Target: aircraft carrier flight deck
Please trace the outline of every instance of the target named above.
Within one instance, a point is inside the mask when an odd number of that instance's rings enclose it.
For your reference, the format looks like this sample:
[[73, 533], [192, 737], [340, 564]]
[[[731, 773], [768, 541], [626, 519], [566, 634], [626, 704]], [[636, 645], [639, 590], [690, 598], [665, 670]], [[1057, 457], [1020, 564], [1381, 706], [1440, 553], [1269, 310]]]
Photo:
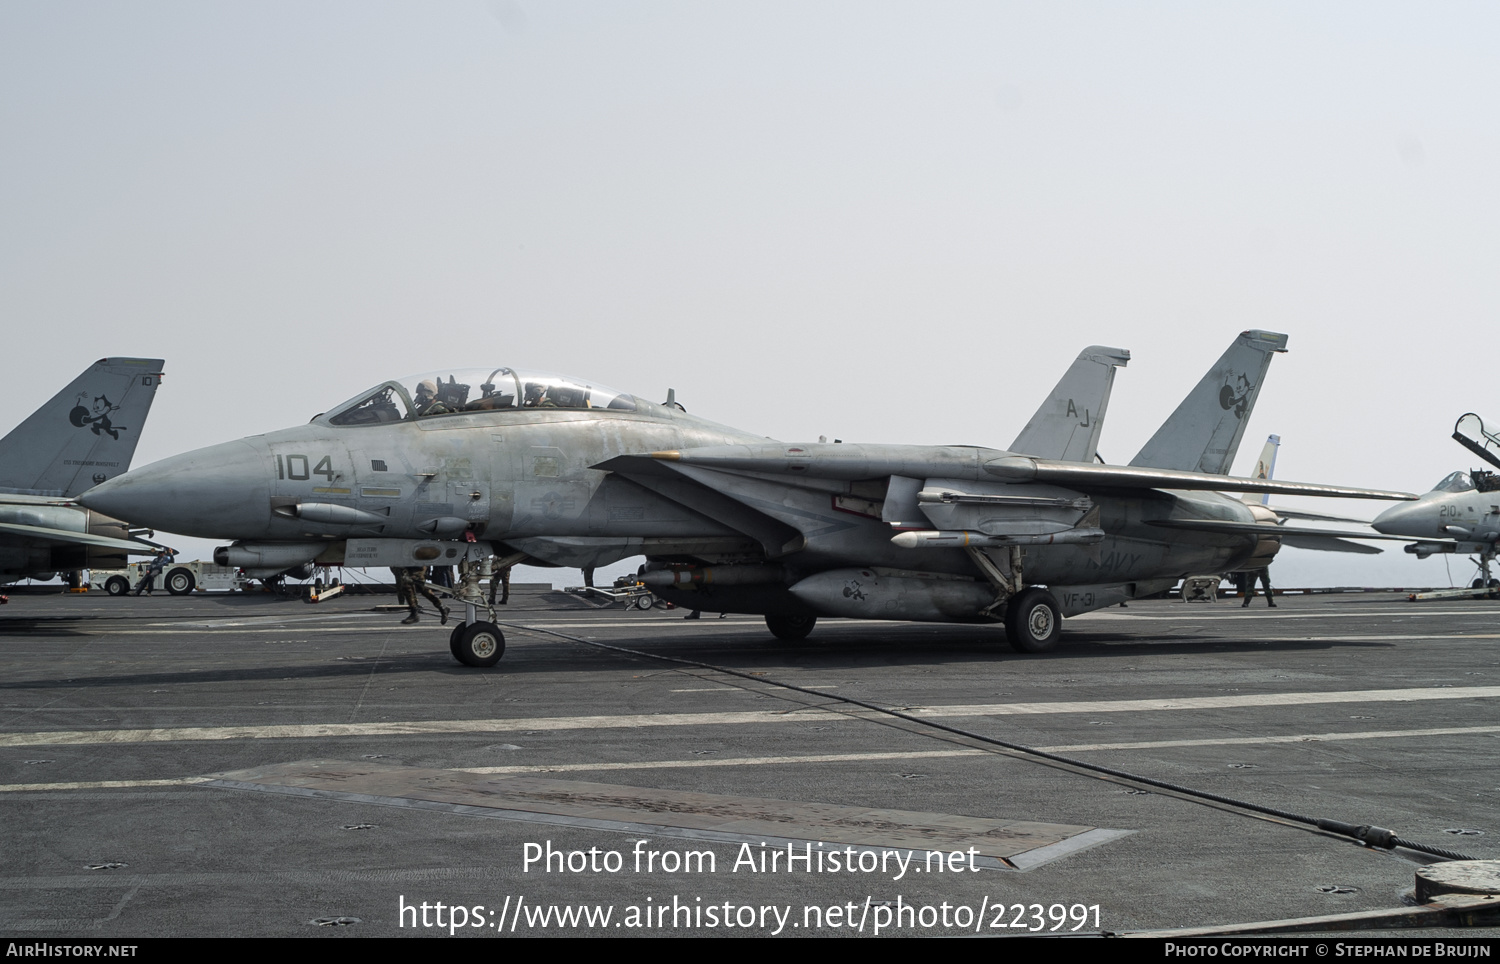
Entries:
[[[518, 589], [499, 613], [507, 650], [493, 670], [458, 665], [436, 616], [405, 627], [387, 597], [347, 595], [320, 603], [242, 593], [117, 599], [100, 594], [16, 595], [0, 612], [0, 933], [33, 937], [650, 935], [1134, 933], [1410, 908], [1414, 873], [1436, 857], [1369, 846], [1283, 817], [1177, 793], [1164, 783], [1284, 812], [1392, 830], [1401, 838], [1479, 858], [1500, 857], [1500, 602], [1470, 600], [1413, 603], [1394, 593], [1280, 596], [1277, 606], [1147, 600], [1067, 620], [1057, 652], [1033, 657], [1010, 650], [999, 627], [823, 620], [805, 642], [775, 640], [759, 617], [595, 608], [559, 593]], [[1494, 930], [1429, 927], [1400, 933], [1488, 937]], [[1056, 757], [1119, 771], [1088, 771]]]

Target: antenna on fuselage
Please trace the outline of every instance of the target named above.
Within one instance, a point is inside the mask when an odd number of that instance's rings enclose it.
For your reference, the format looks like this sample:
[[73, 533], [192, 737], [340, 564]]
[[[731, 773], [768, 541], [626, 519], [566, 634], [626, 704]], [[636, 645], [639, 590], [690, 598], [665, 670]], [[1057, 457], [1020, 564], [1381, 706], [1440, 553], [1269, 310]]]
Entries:
[[665, 402], [663, 403], [664, 407], [673, 408], [686, 413], [686, 408], [675, 400], [675, 388], [669, 388]]

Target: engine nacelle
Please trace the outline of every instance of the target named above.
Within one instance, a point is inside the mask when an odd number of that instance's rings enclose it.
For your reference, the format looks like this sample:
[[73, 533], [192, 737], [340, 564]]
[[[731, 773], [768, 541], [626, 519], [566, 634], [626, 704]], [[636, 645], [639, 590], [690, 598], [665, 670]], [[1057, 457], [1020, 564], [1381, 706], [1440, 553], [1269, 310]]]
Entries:
[[1236, 569], [1253, 570], [1268, 567], [1281, 547], [1279, 520], [1279, 516], [1266, 506], [1252, 503], [1247, 506], [1255, 523], [1266, 527], [1267, 531], [1264, 535], [1256, 534], [1256, 543], [1250, 558], [1237, 565]]

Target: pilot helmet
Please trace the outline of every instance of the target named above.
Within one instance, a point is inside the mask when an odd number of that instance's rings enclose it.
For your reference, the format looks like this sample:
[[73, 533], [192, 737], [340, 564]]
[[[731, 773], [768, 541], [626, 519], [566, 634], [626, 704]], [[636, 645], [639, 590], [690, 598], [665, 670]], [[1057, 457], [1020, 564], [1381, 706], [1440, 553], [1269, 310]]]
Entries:
[[435, 397], [437, 393], [437, 387], [435, 382], [430, 379], [425, 379], [419, 383], [417, 390], [418, 395], [426, 395]]

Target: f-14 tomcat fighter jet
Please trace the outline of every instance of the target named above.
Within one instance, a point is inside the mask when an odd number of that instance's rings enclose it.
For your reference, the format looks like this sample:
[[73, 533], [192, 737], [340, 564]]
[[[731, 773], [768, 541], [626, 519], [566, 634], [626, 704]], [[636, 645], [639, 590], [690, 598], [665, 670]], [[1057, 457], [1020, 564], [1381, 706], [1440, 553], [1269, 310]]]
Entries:
[[1406, 551], [1424, 559], [1435, 553], [1461, 553], [1479, 556], [1479, 573], [1472, 588], [1494, 588], [1500, 585], [1493, 576], [1491, 569], [1500, 548], [1500, 470], [1500, 432], [1473, 413], [1467, 413], [1458, 420], [1452, 437], [1496, 468], [1492, 470], [1455, 471], [1446, 476], [1428, 493], [1415, 503], [1393, 507], [1380, 514], [1371, 524], [1378, 532], [1419, 540], [1406, 547]]
[[582, 380], [513, 368], [447, 372], [383, 382], [303, 425], [179, 455], [112, 480], [83, 496], [87, 505], [173, 533], [237, 539], [215, 557], [222, 563], [273, 572], [305, 563], [375, 566], [458, 564], [468, 616], [450, 638], [453, 655], [467, 665], [493, 665], [504, 651], [501, 630], [480, 614], [479, 563], [490, 556], [582, 567], [644, 554], [644, 581], [663, 597], [700, 610], [762, 615], [780, 639], [803, 639], [819, 617], [1004, 623], [1010, 644], [1025, 652], [1044, 652], [1056, 643], [1061, 618], [1168, 589], [1182, 575], [1262, 565], [1279, 547], [1276, 525], [1224, 491], [1398, 499], [1400, 493], [1225, 476], [1272, 353], [1284, 349], [1285, 335], [1243, 332], [1129, 467], [1092, 462], [1113, 373], [1129, 354], [1101, 347], [1086, 350], [1009, 451], [976, 446], [777, 442]]

